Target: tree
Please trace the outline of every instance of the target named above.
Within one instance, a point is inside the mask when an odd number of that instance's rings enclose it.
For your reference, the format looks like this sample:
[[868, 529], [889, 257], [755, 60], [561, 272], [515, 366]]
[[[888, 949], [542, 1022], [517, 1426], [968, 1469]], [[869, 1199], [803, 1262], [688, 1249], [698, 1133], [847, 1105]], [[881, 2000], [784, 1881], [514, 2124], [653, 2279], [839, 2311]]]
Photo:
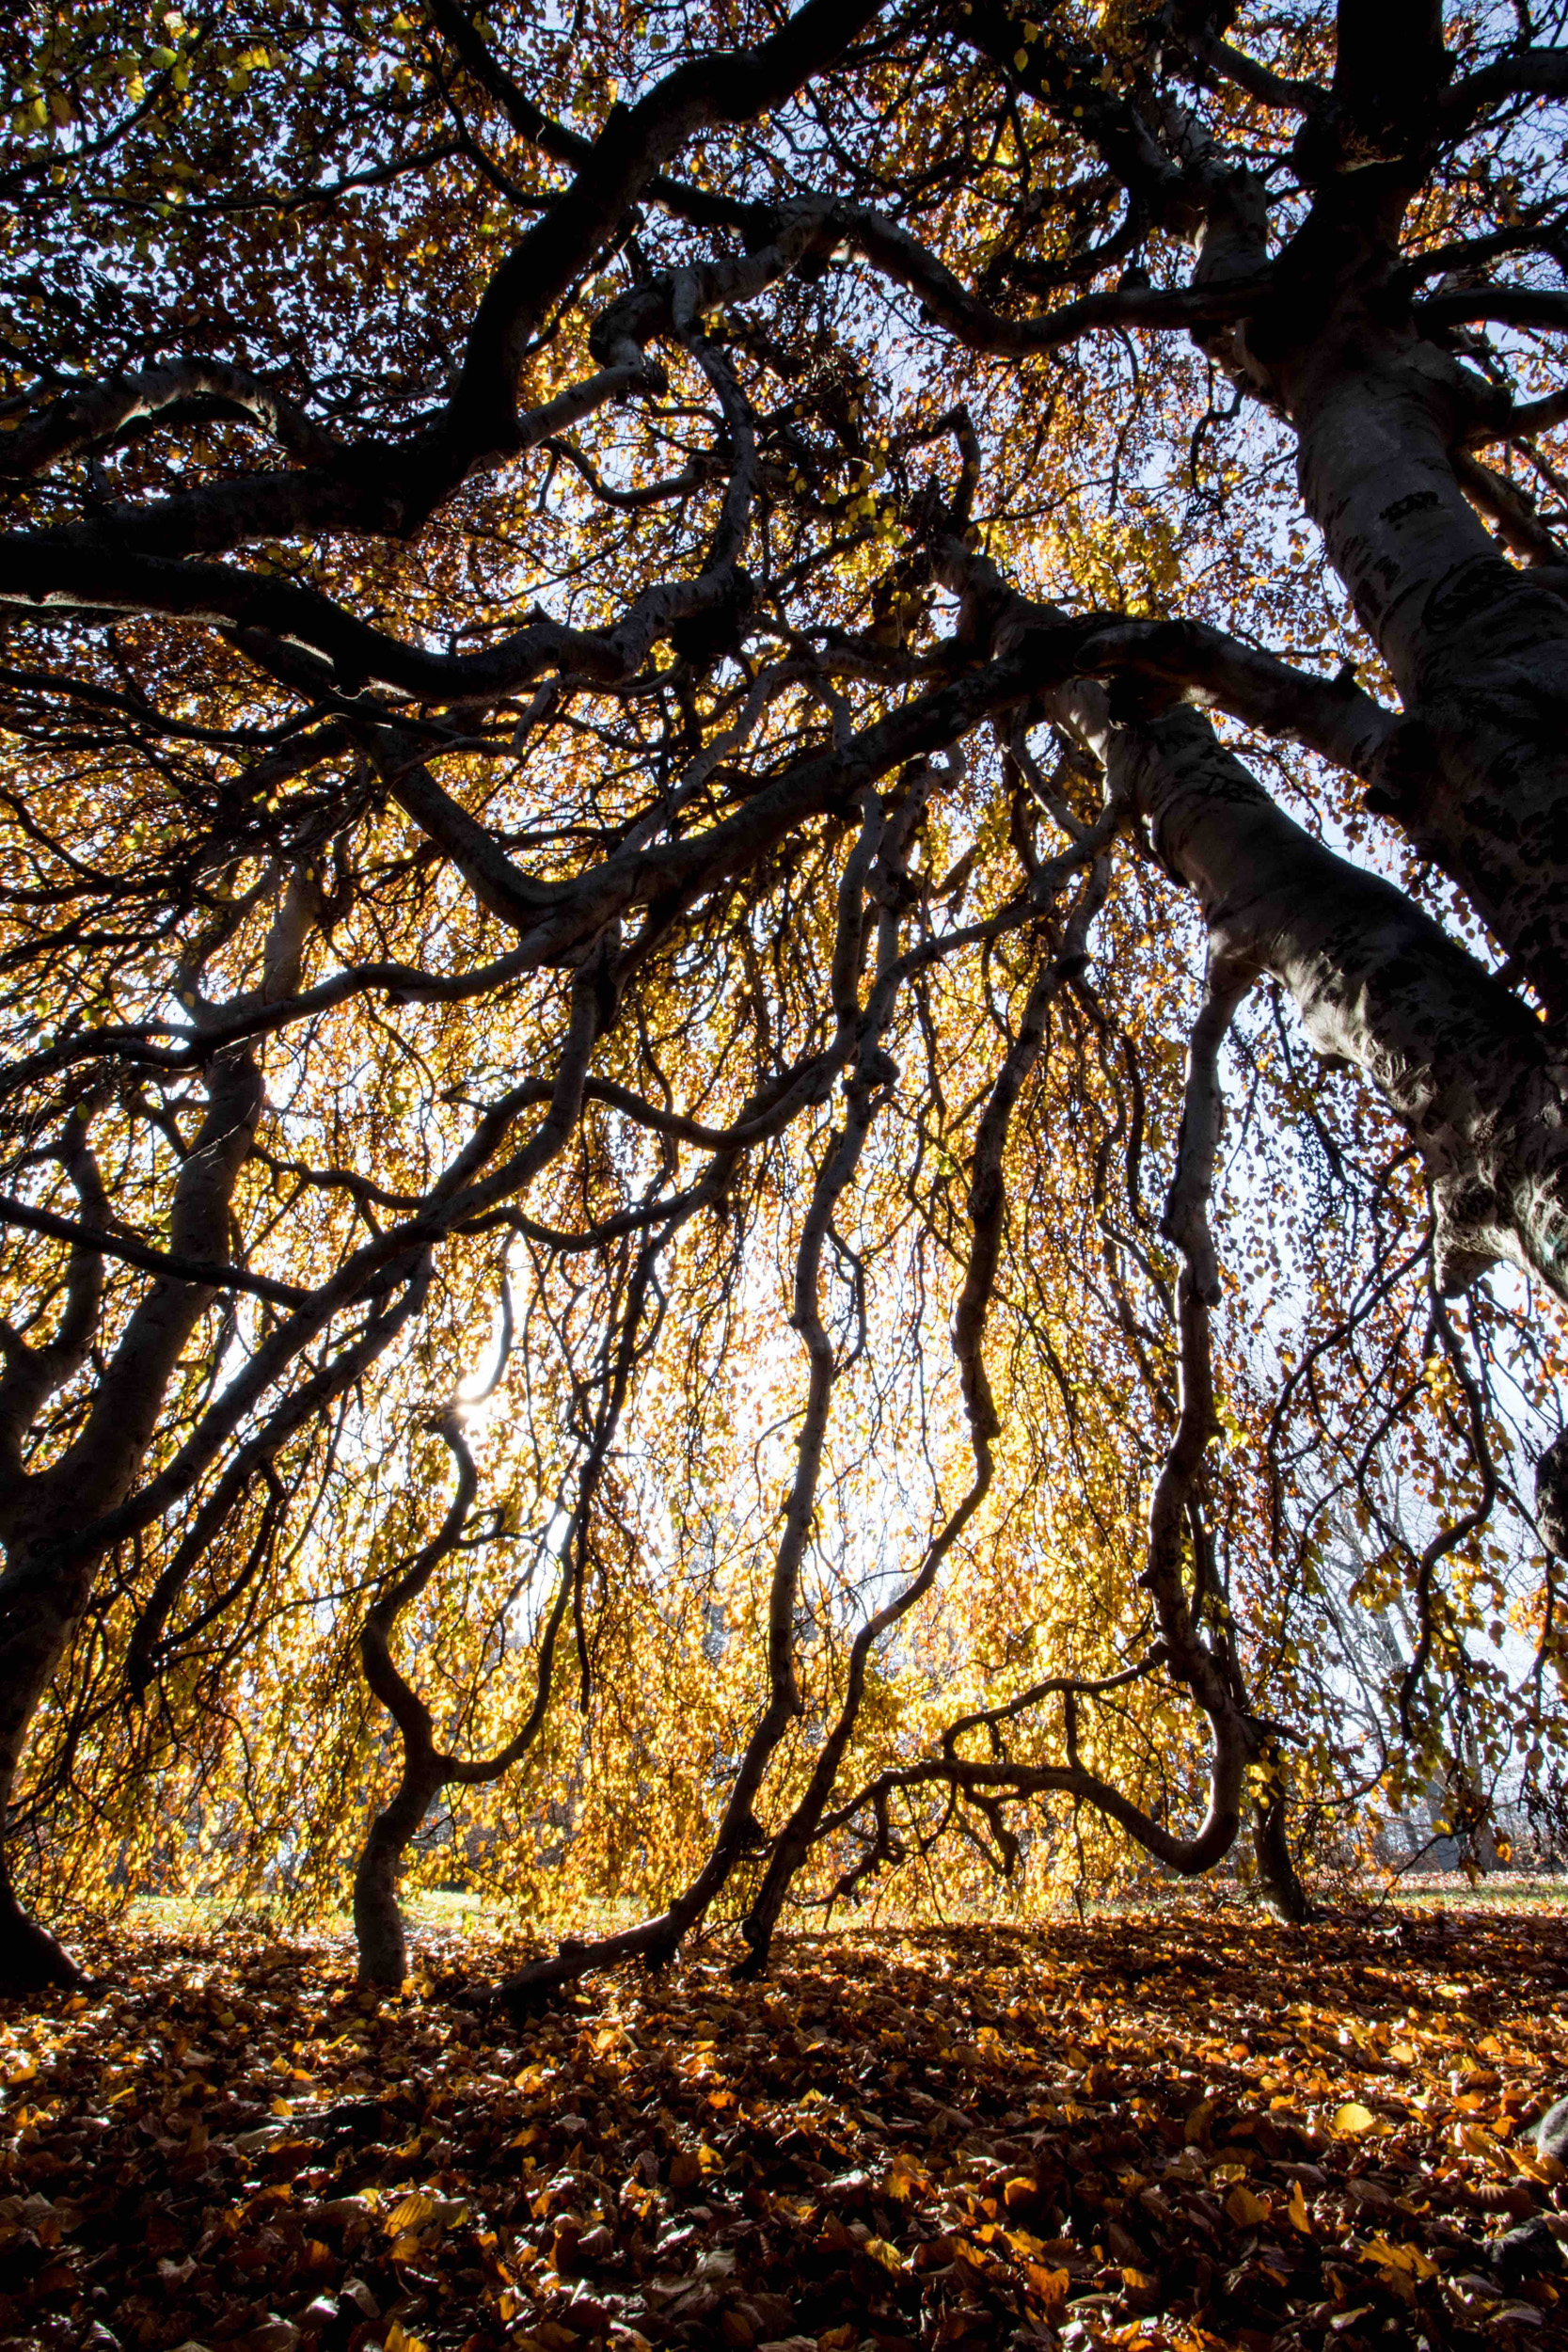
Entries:
[[[1363, 1799], [1304, 1654], [1325, 1514], [1377, 1525], [1363, 1600], [1402, 1590], [1418, 1639], [1387, 1706], [1401, 1772], [1432, 1777], [1460, 1691], [1540, 1756], [1558, 1736], [1567, 1444], [1544, 1445], [1533, 1511], [1513, 1456], [1553, 1433], [1568, 1215], [1562, 728], [1568, 631], [1552, 337], [1567, 326], [1560, 12], [1168, 4], [578, 8], [426, 1], [415, 11], [64, 11], [12, 30], [5, 473], [7, 1155], [9, 1486], [0, 1593], [7, 1795], [43, 1883], [146, 1863], [135, 1796], [161, 1772], [245, 1870], [306, 1785], [324, 1867], [362, 1799], [371, 1732], [356, 1649], [404, 1740], [404, 1786], [360, 1866], [389, 1969], [396, 1865], [472, 1740], [526, 1770], [509, 1867], [564, 1807], [607, 1889], [648, 1888], [647, 1920], [542, 1963], [518, 1998], [610, 1957], [660, 1958], [722, 1903], [762, 1965], [786, 1900], [858, 1895], [886, 1866], [1089, 1868], [1114, 1837], [1186, 1873], [1228, 1856], [1245, 1821], [1264, 1896], [1299, 1917], [1286, 1791], [1330, 1814]], [[503, 1248], [527, 1257], [520, 1344], [481, 1460], [461, 1404]], [[435, 1521], [398, 1482], [376, 1535], [365, 1510], [410, 1422], [447, 1432], [463, 1475]], [[1528, 1689], [1495, 1691], [1466, 1637], [1508, 1609], [1538, 1640]], [[0, 1953], [11, 1982], [68, 1965], [11, 1897]], [[309, 1739], [268, 1782], [236, 1722], [293, 1723], [309, 1693]], [[1390, 1473], [1421, 1498], [1422, 1547], [1376, 1514]], [[528, 1530], [557, 1597], [536, 1608], [506, 1564]], [[1246, 1080], [1243, 1123], [1218, 1193], [1227, 1072]]]

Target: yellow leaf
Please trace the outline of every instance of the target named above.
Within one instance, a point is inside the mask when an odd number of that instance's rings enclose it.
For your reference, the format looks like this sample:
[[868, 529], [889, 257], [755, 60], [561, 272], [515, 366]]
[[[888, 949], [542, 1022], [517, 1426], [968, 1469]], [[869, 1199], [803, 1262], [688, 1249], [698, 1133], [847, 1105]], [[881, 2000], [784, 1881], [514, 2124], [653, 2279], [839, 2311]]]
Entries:
[[894, 2273], [899, 2273], [908, 2267], [907, 2260], [898, 2249], [883, 2238], [873, 2235], [864, 2241], [863, 2251], [884, 2268]]
[[1291, 2194], [1287, 2208], [1288, 2217], [1293, 2228], [1306, 2236], [1311, 2234], [1311, 2223], [1307, 2208], [1301, 2183], [1298, 2179], [1292, 2185]]
[[1420, 2280], [1436, 2275], [1438, 2265], [1415, 2246], [1392, 2243], [1381, 2233], [1374, 2235], [1360, 2251], [1361, 2260], [1374, 2263], [1384, 2269], [1410, 2275]]
[[436, 2199], [425, 2192], [413, 2192], [404, 2198], [395, 2206], [384, 2224], [388, 2234], [396, 2237], [420, 2228], [436, 2213]]
[[400, 2321], [394, 2319], [385, 2338], [385, 2352], [427, 2352], [427, 2347], [423, 2340], [406, 2331]]
[[1374, 2113], [1359, 2102], [1352, 2101], [1341, 2105], [1336, 2111], [1332, 2121], [1332, 2129], [1340, 2136], [1355, 2137], [1362, 2137], [1375, 2128], [1378, 2120]]
[[1266, 2202], [1239, 2183], [1229, 2192], [1225, 2201], [1225, 2210], [1237, 2226], [1244, 2228], [1255, 2227], [1268, 2218], [1269, 2208]]
[[1065, 2305], [1069, 2284], [1069, 2273], [1065, 2269], [1050, 2268], [1035, 2263], [1025, 2265], [1025, 2275], [1030, 2290], [1048, 2309]]

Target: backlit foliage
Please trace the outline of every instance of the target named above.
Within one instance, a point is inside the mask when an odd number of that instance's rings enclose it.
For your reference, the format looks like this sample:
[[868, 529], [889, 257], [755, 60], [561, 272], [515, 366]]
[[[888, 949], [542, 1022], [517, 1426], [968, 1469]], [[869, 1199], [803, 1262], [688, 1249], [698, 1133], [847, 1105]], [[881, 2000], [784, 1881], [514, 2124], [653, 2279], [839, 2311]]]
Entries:
[[[79, 1490], [102, 1553], [17, 1787], [18, 1871], [55, 1917], [150, 1886], [337, 1905], [402, 1759], [358, 1657], [366, 1612], [437, 1535], [466, 1452], [473, 1499], [389, 1633], [390, 1654], [453, 1758], [527, 1746], [497, 1779], [444, 1787], [409, 1852], [409, 1882], [489, 1889], [528, 1915], [582, 1929], [657, 1910], [699, 1879], [757, 1726], [783, 1708], [711, 1900], [739, 1917], [847, 1702], [856, 1634], [888, 1608], [789, 1899], [1033, 1909], [1151, 1867], [1102, 1809], [1029, 1773], [1084, 1768], [1179, 1839], [1206, 1802], [1209, 1727], [1164, 1662], [1146, 1575], [1150, 1500], [1178, 1427], [1180, 1251], [1162, 1230], [1203, 975], [1203, 924], [1049, 698], [971, 657], [974, 564], [1067, 614], [1197, 621], [1388, 691], [1297, 500], [1289, 434], [1181, 331], [1098, 332], [1015, 352], [980, 345], [848, 215], [875, 210], [1005, 320], [1126, 284], [1184, 285], [1190, 239], [1146, 218], [1088, 136], [1093, 111], [1182, 87], [1214, 138], [1290, 196], [1291, 117], [1180, 62], [1202, 10], [1066, 5], [1031, 17], [944, 4], [852, 10], [768, 103], [694, 120], [621, 201], [612, 172], [673, 74], [779, 34], [767, 6], [189, 7], [54, 8], [8, 22], [3, 385], [9, 485], [0, 834], [4, 1192], [46, 1224], [8, 1228], [0, 1271], [14, 1364], [82, 1312], [91, 1327], [61, 1383], [16, 1420], [16, 1468], [38, 1477], [87, 1456], [139, 1303], [228, 1264], [243, 1280], [200, 1290], [129, 1477]], [[1420, 1161], [1364, 1081], [1320, 1066], [1272, 982], [1239, 1015], [1213, 1216], [1224, 1286], [1212, 1330], [1219, 1433], [1183, 1510], [1196, 1626], [1284, 1743], [1294, 1826], [1309, 1859], [1365, 1855], [1377, 1824], [1431, 1794], [1472, 1840], [1520, 1773], [1547, 1810], [1562, 1722], [1562, 1608], [1529, 1516], [1528, 1470], [1564, 1371], [1556, 1311], [1517, 1276], [1444, 1304]], [[1560, 238], [1559, 113], [1515, 103], [1449, 144], [1402, 230], [1409, 254], [1487, 238], [1524, 282]], [[1221, 721], [1291, 812], [1480, 941], [1477, 921], [1325, 760]], [[174, 1194], [217, 1079], [264, 1089], [200, 1247], [181, 1236]], [[1243, 8], [1226, 38], [1288, 77], [1333, 71], [1329, 10]], [[1519, 331], [1492, 358], [1521, 400], [1551, 388], [1544, 341]], [[1448, 24], [1463, 72], [1515, 37], [1485, 8]], [[990, 1132], [1000, 1157], [991, 1275], [974, 1176]], [[95, 422], [71, 404], [134, 382], [144, 406]], [[881, 726], [895, 756], [839, 757]], [[99, 1258], [47, 1217], [115, 1238]]]

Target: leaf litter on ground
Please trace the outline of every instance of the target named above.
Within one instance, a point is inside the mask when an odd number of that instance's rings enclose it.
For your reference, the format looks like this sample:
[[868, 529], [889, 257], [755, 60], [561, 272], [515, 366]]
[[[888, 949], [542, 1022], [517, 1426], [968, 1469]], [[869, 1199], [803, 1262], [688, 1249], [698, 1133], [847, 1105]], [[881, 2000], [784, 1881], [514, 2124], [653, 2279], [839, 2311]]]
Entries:
[[0, 2343], [52, 2352], [966, 2352], [1093, 2347], [1510, 2347], [1568, 2343], [1568, 2175], [1528, 2131], [1568, 2074], [1568, 1957], [1553, 1916], [1383, 1913], [1289, 1932], [1237, 1909], [1185, 1909], [1043, 1927], [867, 1931], [786, 1939], [763, 1982], [737, 1983], [717, 1944], [657, 1977], [604, 1976], [520, 2022], [483, 1996], [520, 1957], [518, 1942], [476, 1931], [422, 1941], [420, 1980], [397, 1998], [358, 1994], [342, 1941], [124, 1930], [90, 1952], [95, 1989], [0, 2007]]

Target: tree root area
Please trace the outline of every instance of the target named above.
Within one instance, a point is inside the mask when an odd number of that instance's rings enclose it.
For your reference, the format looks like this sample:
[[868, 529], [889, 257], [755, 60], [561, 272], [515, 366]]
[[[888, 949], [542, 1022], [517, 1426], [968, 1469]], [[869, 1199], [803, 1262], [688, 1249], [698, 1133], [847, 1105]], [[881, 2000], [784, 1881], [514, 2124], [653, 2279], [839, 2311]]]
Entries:
[[421, 1940], [420, 1979], [397, 1997], [357, 1994], [344, 1943], [130, 1931], [88, 1952], [94, 1982], [0, 2010], [7, 2106], [0, 2157], [0, 2340], [74, 2352], [205, 2346], [213, 2352], [640, 2352], [643, 2345], [704, 2352], [977, 2352], [992, 2346], [1371, 2347], [1568, 2344], [1568, 2171], [1536, 2151], [1528, 2124], [1564, 2088], [1568, 1978], [1561, 1917], [1378, 1913], [1291, 1933], [1238, 1911], [1192, 1908], [1046, 1928], [863, 1932], [783, 1941], [768, 1979], [738, 1984], [726, 1948], [709, 1945], [659, 1977], [597, 1977], [522, 2027], [478, 1992], [527, 1956], [499, 1936]]

